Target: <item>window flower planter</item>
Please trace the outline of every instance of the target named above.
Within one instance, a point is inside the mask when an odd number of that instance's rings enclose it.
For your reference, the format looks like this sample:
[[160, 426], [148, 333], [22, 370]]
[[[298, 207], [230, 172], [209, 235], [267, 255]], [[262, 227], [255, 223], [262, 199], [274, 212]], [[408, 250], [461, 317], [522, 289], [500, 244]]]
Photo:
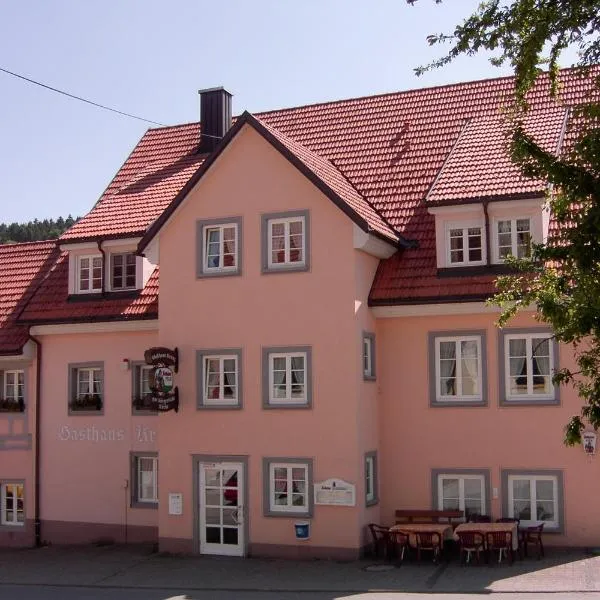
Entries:
[[12, 399], [0, 399], [0, 412], [24, 412], [25, 408], [24, 400], [20, 399], [16, 401]]
[[84, 395], [73, 399], [70, 404], [71, 411], [98, 411], [102, 410], [102, 398], [98, 395]]

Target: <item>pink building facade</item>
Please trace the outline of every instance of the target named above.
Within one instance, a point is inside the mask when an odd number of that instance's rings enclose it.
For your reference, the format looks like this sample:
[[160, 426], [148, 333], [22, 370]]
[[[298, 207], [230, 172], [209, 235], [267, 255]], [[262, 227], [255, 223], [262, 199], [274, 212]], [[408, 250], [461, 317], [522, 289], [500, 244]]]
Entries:
[[[513, 80], [498, 79], [237, 117], [230, 129], [231, 96], [221, 89], [201, 92], [203, 123], [148, 130], [92, 211], [55, 242], [4, 247], [6, 270], [0, 272], [3, 296], [0, 344], [4, 410], [0, 411], [1, 545], [155, 541], [162, 551], [247, 556], [358, 558], [368, 544], [367, 523], [393, 523], [396, 508], [448, 508], [544, 524], [549, 545], [594, 546], [599, 535], [593, 455], [562, 445], [562, 428], [580, 404], [573, 390], [552, 385], [552, 371], [573, 361], [569, 348], [558, 348], [532, 311], [524, 311], [502, 331], [493, 324], [499, 313], [485, 304], [507, 254], [520, 254], [547, 236], [552, 219], [544, 207], [544, 183], [520, 177], [503, 152], [499, 109], [509, 96]], [[531, 131], [559, 149], [569, 117], [565, 107], [583, 100], [586, 83], [565, 72], [563, 98], [550, 103], [542, 80], [532, 96], [539, 119], [531, 118]], [[158, 411], [150, 399], [157, 382], [144, 353], [151, 348], [176, 349], [178, 410]], [[17, 291], [14, 272], [31, 267]]]

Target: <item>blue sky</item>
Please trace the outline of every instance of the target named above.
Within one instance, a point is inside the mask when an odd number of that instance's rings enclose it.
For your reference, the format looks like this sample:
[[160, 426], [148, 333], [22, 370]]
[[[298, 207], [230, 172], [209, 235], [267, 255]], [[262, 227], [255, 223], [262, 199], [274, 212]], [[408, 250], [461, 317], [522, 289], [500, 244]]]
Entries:
[[[199, 120], [198, 89], [222, 85], [234, 94], [234, 115], [246, 110], [251, 112], [509, 74], [509, 70], [493, 68], [484, 56], [462, 58], [449, 66], [417, 78], [412, 69], [438, 56], [442, 48], [429, 48], [425, 38], [429, 33], [447, 32], [474, 10], [480, 0], [448, 0], [439, 6], [432, 0], [420, 0], [414, 7], [401, 0], [171, 0], [4, 0], [0, 5], [0, 67], [109, 106], [169, 125]], [[149, 125], [103, 111], [0, 73], [0, 223], [87, 213]], [[563, 63], [568, 66], [574, 59], [571, 54]]]

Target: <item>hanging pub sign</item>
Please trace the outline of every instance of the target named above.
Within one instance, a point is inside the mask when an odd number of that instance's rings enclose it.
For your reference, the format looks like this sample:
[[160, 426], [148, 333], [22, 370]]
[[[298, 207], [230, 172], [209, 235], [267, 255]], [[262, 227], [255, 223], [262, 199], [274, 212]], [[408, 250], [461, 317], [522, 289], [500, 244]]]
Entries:
[[163, 412], [173, 410], [178, 413], [179, 403], [178, 389], [174, 384], [174, 374], [178, 372], [178, 352], [177, 348], [173, 349], [162, 347], [155, 347], [145, 351], [144, 356], [146, 364], [152, 365], [154, 368], [150, 371], [149, 378], [149, 387], [152, 393], [151, 400], [154, 408], [159, 411]]

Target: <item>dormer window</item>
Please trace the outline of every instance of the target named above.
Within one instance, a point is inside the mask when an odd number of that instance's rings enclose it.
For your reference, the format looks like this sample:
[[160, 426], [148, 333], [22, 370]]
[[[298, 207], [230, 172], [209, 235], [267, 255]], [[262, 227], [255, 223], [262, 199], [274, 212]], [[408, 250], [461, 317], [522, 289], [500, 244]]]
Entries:
[[524, 258], [529, 256], [531, 252], [532, 230], [531, 218], [527, 217], [521, 218], [506, 218], [498, 219], [495, 224], [496, 243], [495, 245], [497, 262], [503, 262], [507, 256], [511, 255], [517, 258]]
[[484, 241], [483, 226], [477, 222], [466, 222], [462, 223], [450, 222], [447, 226], [447, 258], [448, 266], [456, 266], [479, 265], [484, 263]]
[[103, 274], [102, 263], [102, 259], [101, 255], [85, 255], [77, 257], [77, 293], [94, 293], [102, 291], [102, 280]]
[[118, 291], [135, 289], [136, 285], [136, 257], [134, 253], [116, 253], [110, 255], [110, 260], [111, 270], [110, 274], [111, 290]]

